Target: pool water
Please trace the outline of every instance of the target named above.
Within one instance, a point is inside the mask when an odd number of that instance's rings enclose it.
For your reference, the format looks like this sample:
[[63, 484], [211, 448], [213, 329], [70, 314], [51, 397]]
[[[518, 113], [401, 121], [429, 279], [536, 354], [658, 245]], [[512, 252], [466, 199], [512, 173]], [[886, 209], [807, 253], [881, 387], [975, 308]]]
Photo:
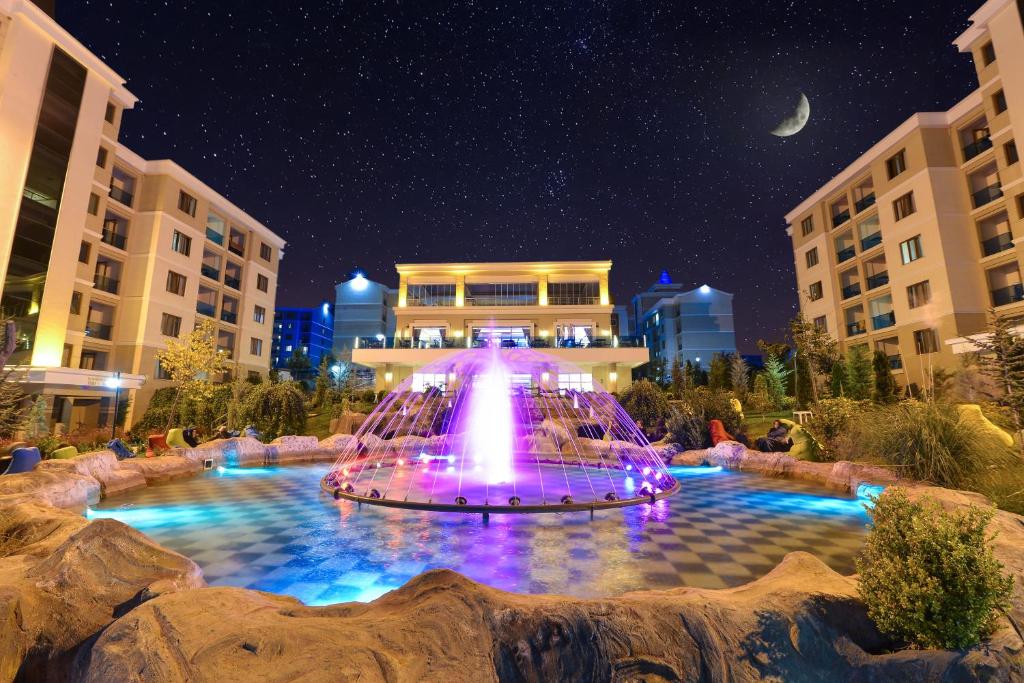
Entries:
[[330, 466], [322, 465], [214, 470], [201, 476], [143, 489], [100, 504], [87, 515], [116, 518], [142, 531], [161, 544], [190, 557], [202, 567], [209, 585], [237, 586], [291, 595], [313, 605], [375, 598], [429, 569], [449, 568], [488, 585], [515, 592], [567, 594], [582, 597], [610, 596], [633, 590], [687, 586], [717, 588], [740, 585], [768, 573], [788, 552], [802, 550], [814, 553], [838, 572], [853, 573], [853, 558], [863, 543], [868, 518], [861, 502], [808, 484], [713, 468], [669, 468], [682, 484], [680, 493], [656, 503], [596, 512], [525, 515], [492, 515], [486, 525], [480, 515], [403, 510], [358, 505], [323, 494], [318, 483]]

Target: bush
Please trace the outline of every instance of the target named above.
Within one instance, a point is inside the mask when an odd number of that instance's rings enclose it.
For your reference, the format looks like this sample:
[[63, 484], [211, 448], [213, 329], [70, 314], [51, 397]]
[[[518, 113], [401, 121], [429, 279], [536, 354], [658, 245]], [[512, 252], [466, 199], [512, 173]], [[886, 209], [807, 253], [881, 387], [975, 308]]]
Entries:
[[717, 419], [721, 421], [728, 432], [735, 435], [739, 431], [742, 420], [741, 414], [734, 409], [732, 402], [733, 396], [729, 391], [714, 389], [707, 387], [697, 387], [685, 393], [683, 402], [691, 413], [701, 418], [706, 426], [710, 420]]
[[987, 528], [994, 512], [973, 507], [945, 513], [935, 501], [912, 502], [901, 488], [892, 488], [878, 498], [872, 514], [873, 521], [865, 548], [857, 562], [860, 596], [867, 606], [869, 615], [881, 632], [915, 646], [927, 648], [960, 649], [973, 645], [993, 632], [999, 613], [1008, 607], [1013, 582], [1012, 577], [1003, 575], [1001, 563], [994, 557]]
[[242, 422], [247, 425], [253, 425], [268, 441], [280, 436], [302, 434], [305, 429], [306, 415], [303, 392], [292, 384], [264, 382], [251, 388], [245, 395], [240, 416]]
[[[215, 386], [212, 397], [208, 400], [199, 401], [191, 400], [184, 396], [179, 400], [177, 427], [196, 426], [202, 429], [205, 433], [210, 434], [227, 419], [228, 405], [231, 399], [231, 386], [227, 384]], [[164, 387], [155, 392], [144, 414], [132, 424], [131, 433], [143, 438], [151, 434], [164, 432], [176, 391], [175, 387]]]
[[822, 399], [812, 406], [813, 416], [806, 429], [822, 447], [818, 454], [821, 460], [834, 461], [842, 458], [850, 449], [850, 428], [853, 418], [865, 408], [862, 403], [848, 398], [838, 397], [839, 398]]
[[707, 424], [702, 418], [688, 410], [673, 409], [672, 413], [666, 422], [669, 438], [685, 450], [693, 450], [707, 447], [711, 444]]
[[635, 382], [624, 392], [620, 403], [632, 419], [643, 425], [644, 430], [649, 434], [656, 431], [659, 426], [669, 417], [671, 409], [662, 390], [648, 380], [642, 379]]

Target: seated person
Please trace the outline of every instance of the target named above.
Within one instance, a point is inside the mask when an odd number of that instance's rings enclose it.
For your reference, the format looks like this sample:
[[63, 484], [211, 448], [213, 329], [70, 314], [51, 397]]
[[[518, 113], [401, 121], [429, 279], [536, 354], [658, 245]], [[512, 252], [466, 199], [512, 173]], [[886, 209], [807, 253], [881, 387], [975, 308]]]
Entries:
[[764, 452], [785, 452], [789, 451], [792, 445], [792, 441], [789, 437], [788, 430], [779, 420], [774, 420], [766, 436], [757, 439], [756, 444], [757, 450]]
[[113, 452], [119, 461], [121, 460], [135, 457], [135, 453], [119, 438], [114, 438], [107, 443], [107, 448]]
[[247, 425], [243, 431], [242, 435], [246, 437], [261, 439], [261, 435], [259, 431], [252, 425]]
[[199, 442], [197, 431], [195, 426], [188, 426], [183, 432], [183, 438], [190, 447], [194, 447], [198, 446]]

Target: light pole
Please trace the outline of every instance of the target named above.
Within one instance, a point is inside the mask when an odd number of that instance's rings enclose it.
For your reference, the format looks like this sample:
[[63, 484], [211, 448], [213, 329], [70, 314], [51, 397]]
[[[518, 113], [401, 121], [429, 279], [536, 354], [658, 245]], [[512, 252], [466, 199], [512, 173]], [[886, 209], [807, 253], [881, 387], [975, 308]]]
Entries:
[[119, 394], [121, 386], [121, 375], [120, 371], [116, 371], [113, 376], [106, 379], [104, 384], [109, 388], [114, 389], [114, 395], [113, 414], [111, 435], [112, 441], [116, 436], [117, 420], [118, 416], [119, 400]]

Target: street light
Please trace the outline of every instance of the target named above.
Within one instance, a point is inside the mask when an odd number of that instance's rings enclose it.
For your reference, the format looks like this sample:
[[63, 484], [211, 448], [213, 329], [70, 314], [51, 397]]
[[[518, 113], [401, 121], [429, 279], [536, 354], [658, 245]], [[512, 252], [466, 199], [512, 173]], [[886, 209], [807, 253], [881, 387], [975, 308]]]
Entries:
[[113, 376], [107, 378], [103, 383], [109, 388], [114, 389], [114, 396], [113, 413], [111, 437], [112, 439], [116, 438], [116, 432], [118, 415], [119, 399], [119, 394], [122, 383], [120, 371], [116, 371]]

